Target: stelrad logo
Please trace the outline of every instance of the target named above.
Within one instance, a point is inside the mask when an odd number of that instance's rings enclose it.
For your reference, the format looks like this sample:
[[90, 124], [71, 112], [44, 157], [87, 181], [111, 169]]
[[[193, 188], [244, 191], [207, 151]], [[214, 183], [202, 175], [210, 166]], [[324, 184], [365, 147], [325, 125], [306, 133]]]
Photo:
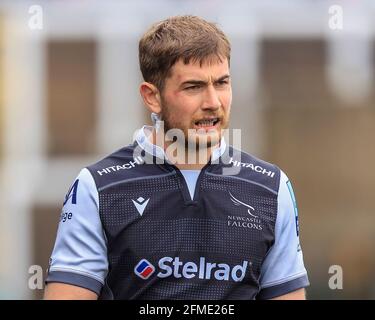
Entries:
[[154, 272], [155, 271], [155, 267], [148, 261], [145, 259], [141, 259], [138, 264], [135, 266], [134, 271], [136, 275], [145, 280], [149, 278]]
[[[232, 267], [225, 263], [218, 263], [206, 262], [206, 257], [200, 257], [199, 264], [191, 261], [186, 262], [182, 261], [181, 262], [179, 257], [164, 257], [159, 260], [158, 265], [160, 271], [155, 275], [160, 278], [166, 278], [170, 277], [179, 278], [191, 279], [196, 277], [200, 279], [215, 279], [221, 281], [227, 281], [232, 280], [236, 282], [241, 282], [245, 277], [248, 265], [251, 265], [251, 262], [243, 261], [242, 264], [236, 265]], [[145, 280], [149, 278], [155, 272], [155, 267], [150, 262], [145, 259], [141, 259], [134, 269], [136, 275]]]

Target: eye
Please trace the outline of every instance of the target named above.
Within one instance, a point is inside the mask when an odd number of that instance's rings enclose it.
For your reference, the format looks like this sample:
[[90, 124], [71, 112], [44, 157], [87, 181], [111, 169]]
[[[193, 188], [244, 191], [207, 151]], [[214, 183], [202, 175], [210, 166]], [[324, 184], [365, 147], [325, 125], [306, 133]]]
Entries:
[[218, 81], [217, 84], [219, 86], [223, 86], [228, 84], [230, 82], [227, 80], [220, 80], [222, 81]]
[[201, 88], [201, 86], [197, 85], [192, 85], [194, 86], [190, 86], [183, 89], [185, 90], [192, 91], [192, 90], [196, 90]]

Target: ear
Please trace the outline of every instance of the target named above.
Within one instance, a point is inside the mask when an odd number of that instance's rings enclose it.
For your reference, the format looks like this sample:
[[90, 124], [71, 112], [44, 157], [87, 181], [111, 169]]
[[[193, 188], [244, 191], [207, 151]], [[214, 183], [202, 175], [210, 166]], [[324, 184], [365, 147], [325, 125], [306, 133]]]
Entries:
[[158, 114], [161, 112], [161, 104], [160, 93], [157, 87], [152, 84], [147, 82], [143, 82], [140, 86], [139, 90], [142, 97], [143, 101], [146, 106], [150, 111], [155, 113]]

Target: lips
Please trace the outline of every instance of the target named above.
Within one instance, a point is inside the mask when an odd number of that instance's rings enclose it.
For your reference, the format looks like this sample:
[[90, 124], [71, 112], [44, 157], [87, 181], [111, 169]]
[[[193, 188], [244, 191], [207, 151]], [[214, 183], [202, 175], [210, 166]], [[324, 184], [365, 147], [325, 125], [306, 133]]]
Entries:
[[194, 122], [195, 126], [199, 128], [208, 128], [213, 127], [217, 124], [219, 123], [220, 119], [216, 117], [217, 118], [205, 118], [198, 120]]

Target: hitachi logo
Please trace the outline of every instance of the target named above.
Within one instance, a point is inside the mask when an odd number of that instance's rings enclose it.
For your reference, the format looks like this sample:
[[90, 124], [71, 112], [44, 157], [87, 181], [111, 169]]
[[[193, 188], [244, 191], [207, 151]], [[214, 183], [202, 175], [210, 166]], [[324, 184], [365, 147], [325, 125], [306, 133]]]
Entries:
[[170, 277], [190, 279], [196, 277], [200, 279], [209, 279], [213, 278], [217, 280], [224, 281], [232, 280], [236, 282], [241, 282], [245, 276], [249, 262], [245, 261], [240, 265], [236, 265], [231, 268], [228, 264], [222, 263], [214, 263], [206, 262], [204, 257], [200, 257], [199, 264], [198, 266], [195, 262], [182, 262], [179, 257], [171, 258], [173, 257], [164, 257], [159, 260], [159, 268], [162, 270], [156, 275], [160, 278], [165, 278]]
[[144, 160], [140, 157], [138, 156], [134, 158], [134, 161], [130, 161], [127, 163], [121, 165], [117, 165], [105, 168], [101, 170], [97, 170], [97, 173], [101, 176], [104, 174], [108, 174], [114, 172], [125, 169], [129, 169], [133, 168], [137, 165], [140, 165], [144, 163]]
[[243, 167], [252, 169], [254, 171], [258, 172], [262, 174], [266, 174], [270, 177], [273, 178], [275, 174], [275, 172], [273, 171], [269, 171], [258, 165], [254, 166], [254, 164], [250, 163], [241, 163], [243, 162], [233, 160], [233, 158], [230, 158], [229, 163], [232, 163], [233, 165], [238, 167], [241, 166]]

